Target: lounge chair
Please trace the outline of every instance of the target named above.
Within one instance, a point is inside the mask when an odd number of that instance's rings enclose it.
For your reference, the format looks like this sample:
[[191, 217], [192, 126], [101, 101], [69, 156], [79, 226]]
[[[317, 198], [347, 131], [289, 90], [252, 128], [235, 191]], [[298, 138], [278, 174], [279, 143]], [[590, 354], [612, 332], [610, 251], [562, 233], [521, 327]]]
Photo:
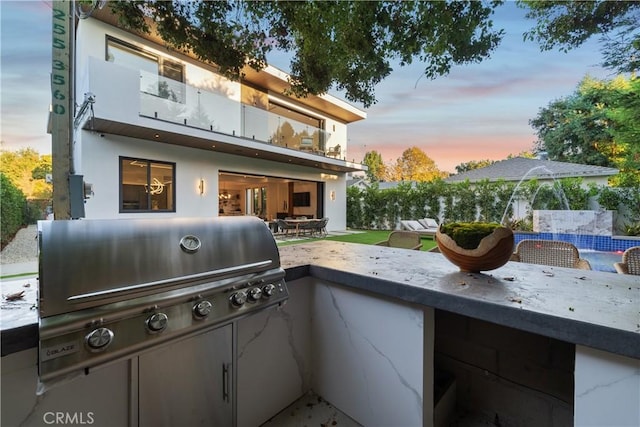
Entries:
[[640, 275], [640, 246], [636, 246], [627, 249], [623, 254], [621, 262], [614, 263], [614, 267], [618, 273], [623, 274]]
[[405, 230], [413, 231], [418, 233], [422, 236], [426, 236], [429, 237], [434, 238], [435, 235], [438, 229], [437, 222], [435, 227], [426, 227], [418, 221], [414, 220], [401, 220], [400, 222], [402, 226]]
[[436, 230], [440, 227], [439, 226], [438, 222], [434, 219], [430, 218], [424, 218], [422, 219], [418, 219], [418, 222], [424, 227], [428, 229], [432, 229]]
[[415, 232], [411, 231], [392, 231], [389, 236], [387, 240], [375, 243], [377, 244], [375, 245], [392, 247], [399, 248], [403, 248], [415, 250], [419, 250], [422, 246], [419, 234]]
[[526, 239], [519, 242], [513, 255], [510, 260], [519, 262], [569, 268], [591, 270], [590, 263], [586, 260], [579, 257], [579, 251], [573, 244], [563, 241], [530, 239]]

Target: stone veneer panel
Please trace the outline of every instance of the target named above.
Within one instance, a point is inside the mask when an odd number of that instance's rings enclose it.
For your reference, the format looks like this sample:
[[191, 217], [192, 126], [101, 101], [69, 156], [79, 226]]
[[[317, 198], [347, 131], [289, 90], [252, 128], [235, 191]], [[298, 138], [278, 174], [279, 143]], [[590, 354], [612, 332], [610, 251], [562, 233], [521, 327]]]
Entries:
[[85, 425], [110, 427], [129, 425], [129, 397], [128, 393], [130, 377], [130, 362], [125, 360], [91, 370], [90, 375], [84, 375], [68, 381], [62, 381], [42, 395], [36, 396], [37, 376], [37, 349], [29, 349], [2, 358], [2, 384], [1, 393], [2, 399], [1, 426], [13, 426], [36, 427], [51, 425]]
[[575, 387], [575, 426], [606, 426], [640, 426], [640, 360], [625, 357], [582, 346], [576, 346], [575, 369], [576, 380]]
[[419, 308], [405, 303], [395, 302], [330, 284], [323, 284], [319, 282], [314, 288], [312, 329], [313, 343], [313, 387], [316, 392], [359, 423], [366, 426], [423, 426], [423, 419], [433, 420], [433, 385], [432, 341], [432, 310]]
[[352, 290], [327, 282], [305, 278], [288, 282], [290, 301], [281, 308], [258, 313], [238, 321], [237, 368], [237, 419], [239, 427], [259, 426], [301, 396], [311, 390], [362, 425], [423, 425], [423, 419], [433, 420], [433, 352], [433, 310]]
[[563, 234], [562, 233], [582, 235], [593, 235], [612, 236], [614, 231], [613, 211], [572, 210], [534, 210], [533, 215], [533, 227], [535, 232], [545, 233], [544, 232]]
[[301, 279], [287, 284], [290, 295], [289, 301], [282, 307], [269, 309], [238, 320], [237, 327], [237, 427], [254, 427], [262, 424], [310, 390], [311, 349], [310, 324], [311, 318], [310, 309], [311, 279]]

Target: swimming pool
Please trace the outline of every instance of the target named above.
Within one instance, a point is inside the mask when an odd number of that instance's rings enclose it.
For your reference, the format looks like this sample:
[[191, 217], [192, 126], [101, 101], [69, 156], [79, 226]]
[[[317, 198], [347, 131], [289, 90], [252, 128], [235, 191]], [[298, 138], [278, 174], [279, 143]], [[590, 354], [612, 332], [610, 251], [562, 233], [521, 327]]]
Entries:
[[615, 253], [619, 251], [621, 254], [625, 250], [631, 247], [640, 245], [640, 240], [638, 237], [618, 236], [614, 237], [610, 236], [583, 235], [560, 233], [545, 233], [521, 232], [515, 231], [514, 238], [516, 245], [519, 241], [527, 239], [559, 240], [571, 243], [581, 251], [584, 249], [593, 251]]
[[622, 253], [627, 249], [631, 247], [640, 245], [640, 239], [632, 237], [628, 238], [607, 236], [581, 235], [558, 233], [546, 233], [514, 232], [514, 238], [516, 246], [521, 240], [528, 239], [559, 240], [571, 243], [577, 247], [580, 253], [581, 258], [588, 260], [593, 270], [612, 272], [616, 273], [613, 263], [621, 261]]
[[621, 261], [622, 256], [622, 252], [604, 252], [591, 250], [579, 249], [580, 257], [586, 259], [590, 263], [593, 270], [611, 272], [615, 273], [616, 271], [613, 264]]

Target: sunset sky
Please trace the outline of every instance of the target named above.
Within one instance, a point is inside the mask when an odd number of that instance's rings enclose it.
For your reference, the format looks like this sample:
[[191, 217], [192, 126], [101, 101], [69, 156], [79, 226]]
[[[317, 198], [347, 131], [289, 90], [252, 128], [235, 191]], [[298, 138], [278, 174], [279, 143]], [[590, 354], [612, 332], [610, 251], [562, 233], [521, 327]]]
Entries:
[[[522, 41], [522, 33], [534, 26], [533, 22], [524, 19], [524, 12], [513, 3], [507, 3], [496, 11], [493, 25], [506, 31], [503, 41], [491, 58], [479, 64], [455, 67], [449, 75], [431, 81], [421, 76], [423, 67], [419, 64], [397, 69], [375, 89], [378, 103], [366, 110], [369, 118], [349, 126], [348, 160], [360, 161], [367, 151], [375, 150], [381, 153], [385, 163], [395, 161], [406, 148], [417, 146], [433, 159], [439, 169], [454, 172], [455, 166], [463, 162], [486, 159], [501, 160], [512, 154], [531, 150], [536, 137], [528, 122], [553, 100], [571, 94], [586, 74], [597, 78], [612, 78], [611, 73], [597, 66], [601, 59], [596, 39], [570, 53], [540, 52], [537, 43]], [[50, 92], [49, 77], [51, 69], [51, 1], [9, 1], [1, 0], [0, 4], [1, 98], [1, 130], [2, 149], [12, 150], [30, 146], [45, 155], [51, 152], [50, 136], [46, 132]], [[279, 64], [276, 57], [271, 64], [288, 71], [286, 60]]]

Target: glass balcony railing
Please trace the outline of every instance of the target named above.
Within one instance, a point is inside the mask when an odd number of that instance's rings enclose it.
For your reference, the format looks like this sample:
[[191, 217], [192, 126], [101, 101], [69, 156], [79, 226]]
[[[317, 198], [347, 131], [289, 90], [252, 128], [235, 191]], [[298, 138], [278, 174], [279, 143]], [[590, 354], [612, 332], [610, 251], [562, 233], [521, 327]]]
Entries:
[[178, 124], [234, 136], [242, 137], [270, 144], [316, 154], [341, 158], [341, 153], [335, 154], [335, 145], [331, 141], [331, 133], [283, 116], [274, 114], [262, 109], [240, 103], [223, 95], [195, 87], [151, 73], [141, 71], [140, 80], [140, 115]]

